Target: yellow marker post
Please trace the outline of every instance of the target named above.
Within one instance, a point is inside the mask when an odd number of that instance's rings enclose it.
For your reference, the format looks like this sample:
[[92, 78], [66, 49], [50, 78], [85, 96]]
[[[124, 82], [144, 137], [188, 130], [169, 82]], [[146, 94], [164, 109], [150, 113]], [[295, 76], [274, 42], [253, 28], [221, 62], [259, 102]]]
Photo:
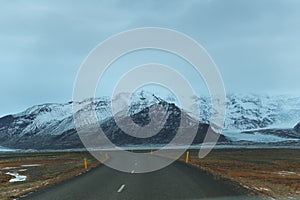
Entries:
[[189, 161], [189, 151], [187, 151], [186, 154], [186, 160], [185, 161], [187, 165]]
[[150, 154], [153, 155], [153, 150], [151, 150]]
[[87, 169], [88, 167], [87, 163], [87, 159], [85, 157], [84, 160], [84, 168]]

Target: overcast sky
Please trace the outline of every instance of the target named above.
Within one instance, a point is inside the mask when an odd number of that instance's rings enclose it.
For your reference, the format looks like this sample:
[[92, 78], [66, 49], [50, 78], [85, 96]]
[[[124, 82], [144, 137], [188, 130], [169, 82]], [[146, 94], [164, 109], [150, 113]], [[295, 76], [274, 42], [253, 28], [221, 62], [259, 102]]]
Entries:
[[[174, 29], [190, 36], [202, 45], [209, 53], [217, 65], [223, 78], [227, 92], [251, 93], [286, 94], [300, 95], [300, 1], [282, 0], [254, 0], [248, 1], [232, 0], [174, 1], [128, 1], [124, 0], [116, 1], [66, 1], [62, 0], [20, 1], [15, 0], [7, 1], [0, 1], [0, 115], [19, 112], [30, 106], [47, 102], [66, 102], [72, 99], [73, 84], [80, 65], [92, 49], [103, 40], [112, 35], [133, 28], [154, 26]], [[192, 76], [187, 78], [193, 80]]]

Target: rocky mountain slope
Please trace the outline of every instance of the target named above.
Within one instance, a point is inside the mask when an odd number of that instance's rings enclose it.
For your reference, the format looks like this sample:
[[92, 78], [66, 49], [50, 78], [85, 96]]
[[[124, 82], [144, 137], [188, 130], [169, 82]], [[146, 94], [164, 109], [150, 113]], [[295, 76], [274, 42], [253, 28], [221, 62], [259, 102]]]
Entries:
[[[55, 149], [78, 148], [84, 148], [75, 129], [74, 123], [71, 115], [67, 112], [71, 105], [69, 102], [68, 104], [49, 104], [29, 109], [21, 114], [7, 116], [0, 119], [0, 141], [1, 145], [11, 148], [27, 149], [31, 148], [38, 149]], [[76, 112], [84, 112], [96, 105], [97, 114], [104, 112], [108, 115], [99, 120], [102, 128], [108, 138], [115, 144], [119, 146], [138, 145], [164, 145], [169, 143], [175, 136], [179, 128], [181, 117], [185, 120], [186, 124], [194, 126], [198, 125], [197, 133], [195, 139], [193, 139], [193, 144], [198, 144], [202, 143], [207, 131], [209, 128], [208, 124], [202, 123], [192, 118], [174, 104], [161, 100], [155, 104], [139, 109], [134, 109], [138, 112], [132, 112], [136, 105], [135, 103], [130, 109], [131, 117], [134, 122], [142, 126], [149, 124], [149, 109], [157, 104], [163, 105], [167, 113], [167, 119], [161, 130], [154, 136], [147, 138], [136, 138], [125, 133], [117, 126], [115, 118], [106, 113], [110, 113], [109, 108], [106, 101], [99, 99], [95, 102], [90, 102], [81, 110]], [[189, 137], [189, 131], [192, 127], [182, 127], [186, 134], [179, 141], [178, 145], [187, 145], [186, 141]], [[129, 116], [118, 116], [120, 121], [124, 122], [128, 121]], [[229, 142], [224, 136], [220, 135], [219, 142]], [[85, 126], [93, 125], [86, 121], [84, 123]], [[51, 116], [49, 120], [45, 120], [46, 116]], [[98, 133], [95, 132], [93, 136], [97, 137]], [[58, 117], [57, 118], [53, 116], [55, 113]]]
[[[300, 123], [294, 127], [300, 120], [300, 98], [280, 96], [236, 95], [229, 95], [227, 98], [227, 114], [225, 122], [225, 129], [220, 138], [219, 142], [231, 144], [239, 141], [244, 142], [274, 143], [279, 142], [298, 142], [300, 138]], [[83, 147], [81, 142], [75, 129], [72, 112], [72, 102], [62, 104], [44, 104], [32, 107], [20, 113], [12, 115], [8, 115], [0, 118], [0, 146], [15, 148], [55, 149], [72, 148], [79, 148]], [[111, 103], [109, 99], [104, 97], [96, 99], [95, 101], [88, 100], [81, 102], [82, 108], [76, 112], [85, 113], [89, 110], [95, 108], [101, 126], [109, 139], [118, 145], [142, 145], [165, 144], [169, 142], [174, 136], [179, 124], [181, 111], [186, 120], [199, 124], [199, 129], [194, 144], [201, 144], [208, 127], [210, 116], [210, 99], [205, 97], [196, 98], [200, 106], [200, 114], [199, 119], [194, 119], [187, 113], [178, 107], [176, 101], [172, 98], [162, 99], [149, 93], [143, 92], [132, 96], [129, 109], [129, 113], [136, 123], [143, 126], [150, 122], [148, 112], [150, 107], [157, 104], [162, 104], [167, 111], [168, 117], [165, 125], [161, 131], [156, 135], [147, 139], [135, 138], [124, 133], [116, 124], [111, 111]], [[88, 117], [82, 120], [82, 126], [89, 126], [91, 122], [89, 122]], [[126, 122], [128, 117], [120, 115], [119, 118]], [[121, 94], [116, 98], [122, 98], [125, 94]]]
[[[232, 94], [227, 96], [227, 111], [225, 125], [225, 129], [230, 130], [244, 130], [266, 128], [291, 128], [300, 121], [300, 97], [293, 97], [281, 95], [281, 96], [256, 95], [252, 94], [245, 95], [241, 94]], [[205, 97], [198, 98], [200, 106], [201, 113], [200, 118], [202, 122], [208, 122], [210, 117], [209, 115], [210, 111], [210, 102], [209, 98]]]

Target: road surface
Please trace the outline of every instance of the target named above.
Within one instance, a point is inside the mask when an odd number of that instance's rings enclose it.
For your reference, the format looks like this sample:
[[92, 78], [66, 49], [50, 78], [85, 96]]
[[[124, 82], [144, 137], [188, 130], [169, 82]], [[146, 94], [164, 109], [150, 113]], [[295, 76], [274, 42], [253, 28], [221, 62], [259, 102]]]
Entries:
[[[211, 175], [183, 163], [179, 162], [175, 162], [167, 167], [155, 172], [139, 174], [134, 172], [134, 169], [139, 166], [138, 160], [132, 162], [132, 172], [128, 173], [120, 172], [102, 165], [85, 174], [71, 179], [54, 186], [47, 188], [31, 194], [21, 199], [40, 200], [117, 200], [131, 200], [140, 199], [144, 200], [167, 199], [202, 199], [209, 198], [224, 199], [219, 197], [226, 197], [225, 199], [245, 199], [249, 191], [231, 182], [223, 180], [215, 180]], [[160, 159], [164, 162], [165, 158], [158, 157], [155, 159]]]

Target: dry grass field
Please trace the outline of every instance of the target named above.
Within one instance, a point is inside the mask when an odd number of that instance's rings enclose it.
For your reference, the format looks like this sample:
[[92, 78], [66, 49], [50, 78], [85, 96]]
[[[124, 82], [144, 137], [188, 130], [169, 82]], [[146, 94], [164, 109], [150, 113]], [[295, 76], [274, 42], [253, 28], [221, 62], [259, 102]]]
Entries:
[[[0, 155], [0, 200], [12, 199], [19, 196], [36, 190], [40, 188], [55, 184], [80, 174], [100, 164], [99, 161], [95, 160], [88, 152], [70, 152], [66, 153], [6, 153]], [[26, 176], [26, 180], [22, 181], [12, 182], [16, 181], [15, 177], [6, 173], [16, 174], [17, 173], [22, 180], [22, 176]], [[88, 169], [85, 169], [84, 164], [84, 158], [87, 158]]]
[[[190, 150], [189, 164], [209, 172], [213, 174], [217, 178], [222, 178], [229, 179], [240, 184], [258, 194], [279, 199], [300, 199], [300, 149], [215, 149], [208, 156], [202, 159], [198, 159], [198, 150]], [[185, 156], [182, 156], [180, 160], [185, 161]]]

